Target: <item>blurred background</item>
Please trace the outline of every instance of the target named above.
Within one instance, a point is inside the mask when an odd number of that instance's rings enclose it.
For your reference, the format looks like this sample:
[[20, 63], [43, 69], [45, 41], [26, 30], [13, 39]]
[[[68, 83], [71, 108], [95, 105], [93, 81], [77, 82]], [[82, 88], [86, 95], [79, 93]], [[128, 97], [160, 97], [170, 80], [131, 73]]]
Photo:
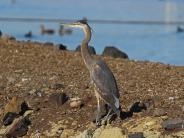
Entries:
[[90, 45], [94, 46], [98, 54], [101, 54], [105, 46], [114, 46], [127, 53], [130, 59], [139, 60], [145, 60], [175, 65], [184, 66], [184, 0], [0, 0], [0, 29], [2, 33], [8, 34], [13, 36], [18, 40], [27, 40], [43, 42], [51, 42], [55, 44], [62, 44], [66, 45], [68, 49], [73, 50], [80, 44], [83, 37], [83, 31], [76, 29], [71, 30], [67, 28], [60, 27], [59, 22], [70, 22], [81, 19], [87, 19], [93, 30], [93, 36]]

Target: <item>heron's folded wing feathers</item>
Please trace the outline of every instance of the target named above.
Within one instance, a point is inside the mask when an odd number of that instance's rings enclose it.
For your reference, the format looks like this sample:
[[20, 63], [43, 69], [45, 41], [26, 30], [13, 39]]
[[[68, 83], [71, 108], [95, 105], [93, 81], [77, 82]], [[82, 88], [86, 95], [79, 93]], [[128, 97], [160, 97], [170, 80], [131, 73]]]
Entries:
[[101, 61], [99, 61], [95, 64], [94, 65], [92, 69], [91, 75], [92, 79], [94, 82], [96, 86], [100, 91], [100, 95], [105, 101], [118, 105], [116, 104], [120, 104], [116, 102], [119, 102], [118, 97], [119, 99], [119, 92], [117, 86], [116, 81], [112, 73], [108, 67], [105, 62]]

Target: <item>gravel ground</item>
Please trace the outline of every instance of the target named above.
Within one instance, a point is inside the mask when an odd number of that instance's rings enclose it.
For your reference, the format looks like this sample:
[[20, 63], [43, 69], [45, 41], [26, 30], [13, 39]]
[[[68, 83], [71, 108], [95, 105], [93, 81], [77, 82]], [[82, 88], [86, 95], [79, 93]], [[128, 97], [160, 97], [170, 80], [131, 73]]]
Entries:
[[[14, 97], [18, 97], [18, 101], [25, 101], [33, 111], [30, 116], [31, 124], [26, 136], [30, 137], [33, 133], [46, 134], [53, 129], [54, 124], [60, 124], [60, 129], [65, 130], [73, 130], [69, 133], [75, 134], [83, 131], [93, 125], [91, 122], [94, 117], [94, 113], [96, 110], [96, 99], [94, 95], [93, 86], [90, 85], [89, 73], [83, 62], [79, 52], [67, 51], [58, 50], [56, 47], [34, 42], [20, 42], [13, 40], [8, 40], [0, 39], [0, 109], [0, 118], [2, 119], [6, 112], [10, 110], [5, 107], [11, 100]], [[147, 110], [142, 110], [138, 113], [134, 113], [129, 117], [121, 121], [116, 120], [110, 125], [117, 127], [122, 127], [122, 125], [132, 119], [136, 120], [147, 117], [160, 116], [165, 115], [169, 118], [184, 118], [184, 67], [173, 66], [160, 63], [156, 63], [145, 61], [136, 61], [125, 59], [107, 57], [95, 56], [95, 58], [100, 58], [104, 59], [111, 69], [117, 81], [120, 93], [120, 101], [123, 112], [128, 112], [132, 106], [137, 102], [143, 103], [146, 106]], [[63, 105], [57, 96], [50, 96], [56, 93], [65, 93], [69, 99]], [[75, 107], [71, 107], [72, 98], [79, 101], [79, 105]], [[0, 126], [3, 128], [2, 120]]]

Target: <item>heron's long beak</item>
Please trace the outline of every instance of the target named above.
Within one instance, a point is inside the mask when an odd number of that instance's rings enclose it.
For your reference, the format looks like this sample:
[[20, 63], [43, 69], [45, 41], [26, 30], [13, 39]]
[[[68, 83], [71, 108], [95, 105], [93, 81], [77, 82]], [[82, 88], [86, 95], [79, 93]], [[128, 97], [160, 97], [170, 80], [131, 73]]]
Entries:
[[71, 27], [75, 27], [77, 25], [74, 23], [60, 23], [60, 25], [65, 26]]

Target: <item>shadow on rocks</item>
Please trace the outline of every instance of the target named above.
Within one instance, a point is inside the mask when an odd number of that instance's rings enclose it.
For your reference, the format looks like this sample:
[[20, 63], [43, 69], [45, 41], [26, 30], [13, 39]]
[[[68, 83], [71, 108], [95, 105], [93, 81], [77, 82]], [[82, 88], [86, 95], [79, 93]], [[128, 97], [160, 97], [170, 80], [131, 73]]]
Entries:
[[145, 104], [141, 102], [136, 102], [130, 107], [129, 111], [125, 112], [122, 111], [120, 117], [121, 115], [121, 118], [122, 120], [133, 116], [133, 113], [137, 113], [142, 111], [143, 110], [147, 110], [147, 108]]
[[[121, 109], [120, 107], [121, 112], [120, 115], [120, 119], [123, 120], [125, 119], [133, 116], [133, 113], [137, 113], [142, 111], [143, 110], [147, 110], [147, 108], [145, 104], [141, 102], [136, 102], [130, 107], [129, 111], [125, 112], [121, 110]], [[99, 113], [100, 119], [103, 119], [107, 114], [110, 108], [109, 107], [107, 104], [103, 104], [102, 106], [101, 104], [101, 112]], [[114, 121], [117, 117], [117, 116], [113, 111], [110, 113], [111, 119], [110, 117], [110, 121]], [[96, 111], [93, 116], [92, 118], [92, 122], [95, 123], [96, 119], [95, 116], [97, 111]]]

